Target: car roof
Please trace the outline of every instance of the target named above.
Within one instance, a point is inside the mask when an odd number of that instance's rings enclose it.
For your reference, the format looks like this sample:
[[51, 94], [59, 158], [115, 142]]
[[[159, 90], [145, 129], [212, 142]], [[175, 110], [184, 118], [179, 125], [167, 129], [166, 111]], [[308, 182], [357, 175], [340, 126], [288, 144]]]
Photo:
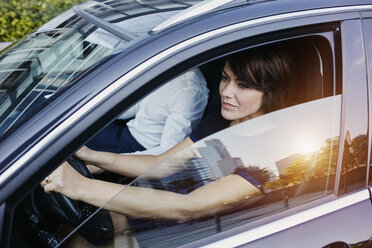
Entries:
[[[119, 13], [128, 18], [132, 18], [133, 16], [143, 14], [143, 12], [136, 13], [136, 9], [141, 8], [148, 13], [175, 10], [181, 10], [179, 13], [169, 18], [164, 18], [165, 20], [151, 29], [150, 34], [157, 34], [167, 30], [172, 29], [176, 26], [188, 25], [210, 15], [236, 8], [245, 8], [246, 13], [244, 17], [247, 20], [261, 17], [307, 10], [314, 10], [318, 9], [361, 5], [370, 4], [372, 0], [356, 0], [352, 1], [344, 0], [333, 0], [329, 1], [319, 0], [314, 0], [310, 1], [306, 0], [208, 0], [202, 1], [198, 0], [180, 1], [173, 0], [141, 1], [115, 0], [108, 1], [102, 0], [91, 1], [78, 5], [73, 8], [74, 12], [97, 25], [101, 22], [99, 26], [107, 31], [112, 33], [125, 40], [130, 40], [136, 37], [128, 31], [104, 21], [109, 12], [99, 10], [102, 8]], [[84, 6], [94, 6], [90, 8], [81, 8]]]

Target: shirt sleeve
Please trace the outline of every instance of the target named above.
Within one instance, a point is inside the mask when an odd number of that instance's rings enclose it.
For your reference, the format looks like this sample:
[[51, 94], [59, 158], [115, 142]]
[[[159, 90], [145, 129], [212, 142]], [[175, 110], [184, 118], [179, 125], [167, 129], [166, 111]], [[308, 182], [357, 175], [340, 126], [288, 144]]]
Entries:
[[136, 152], [133, 154], [146, 154], [155, 155], [163, 153], [177, 144], [187, 137], [191, 132], [193, 127], [197, 126], [202, 116], [208, 100], [208, 89], [205, 87], [190, 87], [183, 89], [174, 95], [169, 102], [169, 113], [163, 129], [160, 145], [141, 152]]

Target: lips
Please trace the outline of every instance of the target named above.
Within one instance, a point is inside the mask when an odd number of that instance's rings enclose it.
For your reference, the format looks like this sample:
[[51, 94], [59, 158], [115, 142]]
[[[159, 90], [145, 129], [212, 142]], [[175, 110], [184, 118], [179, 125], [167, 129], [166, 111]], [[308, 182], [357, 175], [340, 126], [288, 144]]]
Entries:
[[223, 101], [222, 103], [222, 107], [227, 110], [229, 110], [235, 108], [236, 108], [236, 106], [230, 103], [226, 102]]

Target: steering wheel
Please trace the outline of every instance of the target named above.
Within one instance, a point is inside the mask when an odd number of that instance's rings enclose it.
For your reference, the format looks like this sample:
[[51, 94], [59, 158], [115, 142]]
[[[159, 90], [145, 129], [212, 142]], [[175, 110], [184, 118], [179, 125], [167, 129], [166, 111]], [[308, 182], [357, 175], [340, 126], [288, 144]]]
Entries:
[[[38, 186], [32, 194], [32, 205], [40, 217], [49, 222], [57, 221], [59, 223], [63, 223], [73, 227], [77, 227], [84, 222], [86, 222], [77, 230], [86, 240], [95, 245], [102, 245], [111, 240], [114, 236], [114, 230], [110, 214], [107, 210], [102, 209], [97, 213], [98, 208], [84, 202], [72, 200], [64, 195], [59, 193], [53, 192], [46, 194], [41, 186]], [[70, 157], [66, 160], [71, 166], [81, 174], [86, 177], [93, 178], [83, 161], [75, 157]]]

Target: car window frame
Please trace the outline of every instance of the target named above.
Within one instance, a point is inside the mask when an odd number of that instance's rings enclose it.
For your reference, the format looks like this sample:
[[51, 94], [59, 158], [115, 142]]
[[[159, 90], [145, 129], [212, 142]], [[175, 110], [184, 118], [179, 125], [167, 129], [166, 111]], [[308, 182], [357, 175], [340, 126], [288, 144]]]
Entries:
[[[361, 13], [362, 19], [362, 23], [364, 43], [366, 54], [366, 59], [367, 75], [368, 81], [367, 79], [368, 87], [367, 85], [368, 90], [369, 110], [368, 116], [369, 120], [369, 130], [371, 130], [372, 126], [372, 110], [371, 112], [372, 106], [372, 86], [371, 88], [372, 82], [372, 74], [371, 70], [372, 62], [372, 49], [368, 47], [368, 43], [372, 42], [372, 38], [371, 34], [367, 34], [366, 31], [367, 26], [367, 22], [371, 23], [372, 17], [372, 11], [366, 12], [366, 11]], [[370, 189], [372, 185], [372, 177], [371, 160], [372, 138], [372, 133], [370, 132], [369, 131], [368, 140], [368, 149], [367, 165], [369, 165], [367, 169], [367, 185]]]
[[[264, 44], [269, 44], [287, 40], [294, 40], [306, 37], [320, 36], [326, 39], [330, 44], [331, 50], [335, 60], [336, 55], [335, 49], [337, 41], [337, 37], [332, 37], [328, 35], [333, 32], [337, 33], [339, 27], [333, 23], [328, 23], [323, 25], [311, 25], [304, 29], [303, 26], [300, 31], [291, 29], [283, 31], [277, 31], [281, 35], [276, 34], [272, 35], [270, 32], [266, 37]], [[229, 44], [228, 47], [230, 47], [229, 52], [226, 52], [226, 47], [222, 48], [220, 46], [221, 52], [220, 57], [224, 56], [228, 53], [232, 53], [237, 51], [244, 50], [261, 45], [262, 39], [255, 37], [250, 37], [236, 43], [232, 42], [233, 44]], [[287, 217], [291, 215], [300, 209], [309, 209], [317, 204], [329, 202], [335, 199], [333, 192], [332, 194], [325, 196], [320, 199], [316, 199], [310, 202], [305, 203], [300, 206], [274, 214], [274, 218], [279, 220], [279, 219]], [[233, 229], [212, 235], [211, 237], [220, 236], [224, 236], [226, 232], [235, 231], [244, 227], [251, 226], [251, 228], [256, 227], [257, 223], [272, 221], [272, 216], [267, 216], [267, 217], [247, 223]], [[340, 82], [335, 82], [340, 79], [337, 76], [340, 64], [332, 63], [334, 67], [333, 70], [334, 77], [332, 81], [333, 83], [333, 96], [338, 94], [337, 93], [341, 90], [336, 87], [340, 85]], [[182, 71], [184, 67], [174, 66], [172, 71], [169, 71], [172, 75]], [[154, 79], [157, 83], [161, 82], [160, 77]], [[252, 43], [247, 43], [247, 40], [252, 40]], [[210, 240], [210, 236], [201, 240], [207, 239]], [[192, 244], [200, 241], [192, 241], [191, 244]], [[331, 26], [333, 31], [329, 31]], [[208, 55], [211, 52], [207, 51]], [[215, 49], [214, 52], [219, 51]]]
[[[366, 56], [363, 44], [362, 24], [360, 18], [352, 20], [346, 20], [341, 22], [342, 56], [342, 72], [343, 90], [342, 113], [341, 128], [339, 154], [335, 192], [337, 196], [350, 193], [347, 190], [343, 191], [341, 180], [344, 180], [341, 175], [345, 165], [343, 158], [345, 154], [345, 144], [349, 141], [348, 133], [351, 133], [355, 135], [358, 129], [353, 124], [353, 118], [355, 114], [359, 113], [358, 123], [364, 126], [365, 131], [364, 133], [368, 138], [368, 120], [367, 79]], [[361, 180], [362, 185], [358, 186], [355, 190], [359, 190], [367, 186], [367, 167], [365, 170], [365, 174], [364, 185]], [[353, 104], [348, 104], [348, 102], [353, 102]], [[367, 159], [368, 159], [368, 154], [365, 154]]]

